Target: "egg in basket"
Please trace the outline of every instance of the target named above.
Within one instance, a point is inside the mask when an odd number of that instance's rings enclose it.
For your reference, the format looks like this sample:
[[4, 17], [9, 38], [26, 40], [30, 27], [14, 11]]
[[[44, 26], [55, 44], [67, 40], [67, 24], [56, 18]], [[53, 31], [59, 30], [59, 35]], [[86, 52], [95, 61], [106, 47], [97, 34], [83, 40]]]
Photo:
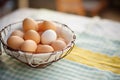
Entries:
[[76, 38], [73, 31], [66, 25], [55, 21], [38, 20], [34, 20], [30, 18], [25, 18], [23, 21], [14, 23], [7, 26], [3, 28], [0, 32], [0, 39], [3, 46], [3, 51], [4, 49], [5, 53], [22, 62], [27, 64], [32, 67], [45, 67], [56, 61], [60, 60], [61, 59], [70, 53], [74, 46], [75, 45], [74, 42]]

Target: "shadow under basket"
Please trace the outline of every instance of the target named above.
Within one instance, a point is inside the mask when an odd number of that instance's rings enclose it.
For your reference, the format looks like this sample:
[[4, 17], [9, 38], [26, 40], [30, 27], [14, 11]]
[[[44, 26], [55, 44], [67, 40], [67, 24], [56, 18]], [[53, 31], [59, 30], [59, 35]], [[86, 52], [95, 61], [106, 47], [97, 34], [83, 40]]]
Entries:
[[[7, 45], [7, 40], [11, 33], [15, 30], [22, 29], [21, 27], [22, 25], [22, 21], [21, 21], [19, 22], [18, 22], [10, 24], [2, 29], [0, 32], [0, 39], [1, 43], [0, 44], [1, 48], [0, 50], [1, 50], [0, 54], [1, 56], [2, 52], [4, 52], [13, 58], [17, 59], [17, 60], [30, 66], [36, 68], [36, 67], [43, 68], [63, 58], [69, 54], [72, 50], [74, 48], [75, 42], [74, 44], [76, 37], [74, 33], [67, 25], [54, 21], [51, 22], [56, 25], [57, 29], [56, 31], [57, 35], [59, 33], [60, 35], [64, 35], [65, 36], [61, 36], [68, 42], [66, 47], [60, 51], [55, 51], [47, 53], [39, 53], [35, 54], [31, 52], [27, 52], [19, 50], [15, 50], [11, 48]], [[36, 20], [36, 22], [41, 23], [46, 20]]]

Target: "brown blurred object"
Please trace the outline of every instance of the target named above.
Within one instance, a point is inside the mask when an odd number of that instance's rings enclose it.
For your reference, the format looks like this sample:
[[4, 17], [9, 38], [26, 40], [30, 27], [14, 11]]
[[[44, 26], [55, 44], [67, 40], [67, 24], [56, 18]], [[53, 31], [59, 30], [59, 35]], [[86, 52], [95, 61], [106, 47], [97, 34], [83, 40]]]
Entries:
[[104, 10], [100, 15], [102, 18], [111, 19], [112, 20], [119, 21], [120, 23], [120, 0], [109, 0], [107, 8], [105, 9]]
[[4, 6], [8, 0], [0, 0], [0, 8]]
[[56, 0], [56, 7], [58, 11], [66, 12], [73, 13], [81, 15], [95, 16], [99, 14], [100, 11], [104, 8], [105, 8], [106, 4], [107, 4], [107, 0]]
[[82, 0], [56, 0], [56, 9], [59, 11], [64, 12], [73, 13], [81, 15], [85, 15], [85, 10], [84, 9]]
[[107, 0], [83, 0], [84, 7], [86, 11], [88, 16], [95, 16], [100, 14], [100, 11], [101, 13], [103, 9], [105, 9], [108, 3]]
[[15, 4], [14, 6], [14, 0], [0, 0], [0, 18], [6, 15], [11, 12], [14, 8]]
[[18, 0], [18, 8], [28, 8], [29, 6], [29, 0]]

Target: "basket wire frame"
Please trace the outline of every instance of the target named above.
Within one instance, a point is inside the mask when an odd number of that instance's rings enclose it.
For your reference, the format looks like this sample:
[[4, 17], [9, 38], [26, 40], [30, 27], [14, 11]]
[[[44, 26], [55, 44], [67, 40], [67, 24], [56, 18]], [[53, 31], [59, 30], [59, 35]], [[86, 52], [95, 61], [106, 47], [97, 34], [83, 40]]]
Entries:
[[[59, 23], [60, 22], [53, 21], [54, 23], [59, 24], [65, 27], [71, 31], [73, 35], [73, 37], [72, 35], [73, 39], [70, 43], [70, 46], [69, 44], [66, 48], [64, 48], [68, 50], [64, 52], [64, 49], [60, 51], [62, 52], [61, 53], [58, 57], [54, 55], [58, 54], [60, 54], [56, 52], [58, 51], [55, 51], [51, 52], [50, 56], [49, 57], [45, 59], [44, 63], [43, 64], [41, 60], [39, 63], [35, 64], [34, 63], [34, 59], [33, 55], [35, 55], [33, 52], [29, 58], [28, 60], [28, 56], [26, 54], [28, 53], [25, 52], [24, 56], [27, 62], [25, 62], [19, 59], [19, 57], [22, 55], [18, 52], [22, 52], [18, 50], [15, 50], [11, 48], [5, 43], [4, 39], [8, 34], [9, 30], [11, 30], [12, 25], [14, 25], [22, 22], [23, 21], [18, 21], [20, 22], [13, 23], [3, 28], [0, 32], [0, 42], [1, 40], [0, 45], [0, 55], [2, 55], [2, 51], [3, 53], [2, 48], [3, 47], [4, 52], [10, 56], [16, 59], [21, 62], [26, 64], [34, 68], [38, 68], [36, 67], [40, 68], [44, 68], [47, 67], [47, 66], [52, 64], [52, 63], [57, 61], [63, 58], [69, 54], [71, 52], [75, 45], [75, 41], [76, 37], [74, 33], [67, 25]], [[51, 57], [52, 57], [55, 56], [55, 59], [49, 62], [47, 61], [49, 61]], [[44, 20], [35, 20], [41, 22], [46, 21]]]

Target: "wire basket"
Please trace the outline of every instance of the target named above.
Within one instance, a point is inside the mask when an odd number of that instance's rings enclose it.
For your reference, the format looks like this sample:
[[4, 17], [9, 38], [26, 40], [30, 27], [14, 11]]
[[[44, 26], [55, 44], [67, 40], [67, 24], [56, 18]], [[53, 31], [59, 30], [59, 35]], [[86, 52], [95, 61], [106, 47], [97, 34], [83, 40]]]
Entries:
[[[10, 35], [13, 31], [17, 29], [21, 29], [22, 23], [22, 21], [18, 22], [10, 24], [2, 29], [0, 32], [0, 39], [1, 43], [0, 44], [2, 45], [1, 49], [2, 47], [5, 53], [21, 62], [26, 64], [32, 67], [33, 67], [37, 68], [35, 67], [43, 68], [51, 64], [52, 63], [57, 61], [63, 58], [69, 54], [72, 50], [75, 44], [74, 42], [75, 42], [76, 37], [74, 33], [67, 25], [54, 21], [52, 21], [58, 28], [59, 29], [59, 33], [63, 34], [65, 35], [65, 39], [68, 40], [69, 43], [68, 43], [66, 48], [65, 48], [60, 51], [55, 51], [47, 53], [39, 53], [35, 54], [31, 52], [27, 52], [18, 50], [15, 50], [11, 48], [7, 45], [7, 40]], [[43, 20], [36, 20], [38, 22], [40, 22], [38, 23], [45, 21]], [[2, 54], [2, 50], [0, 53], [1, 54]]]

